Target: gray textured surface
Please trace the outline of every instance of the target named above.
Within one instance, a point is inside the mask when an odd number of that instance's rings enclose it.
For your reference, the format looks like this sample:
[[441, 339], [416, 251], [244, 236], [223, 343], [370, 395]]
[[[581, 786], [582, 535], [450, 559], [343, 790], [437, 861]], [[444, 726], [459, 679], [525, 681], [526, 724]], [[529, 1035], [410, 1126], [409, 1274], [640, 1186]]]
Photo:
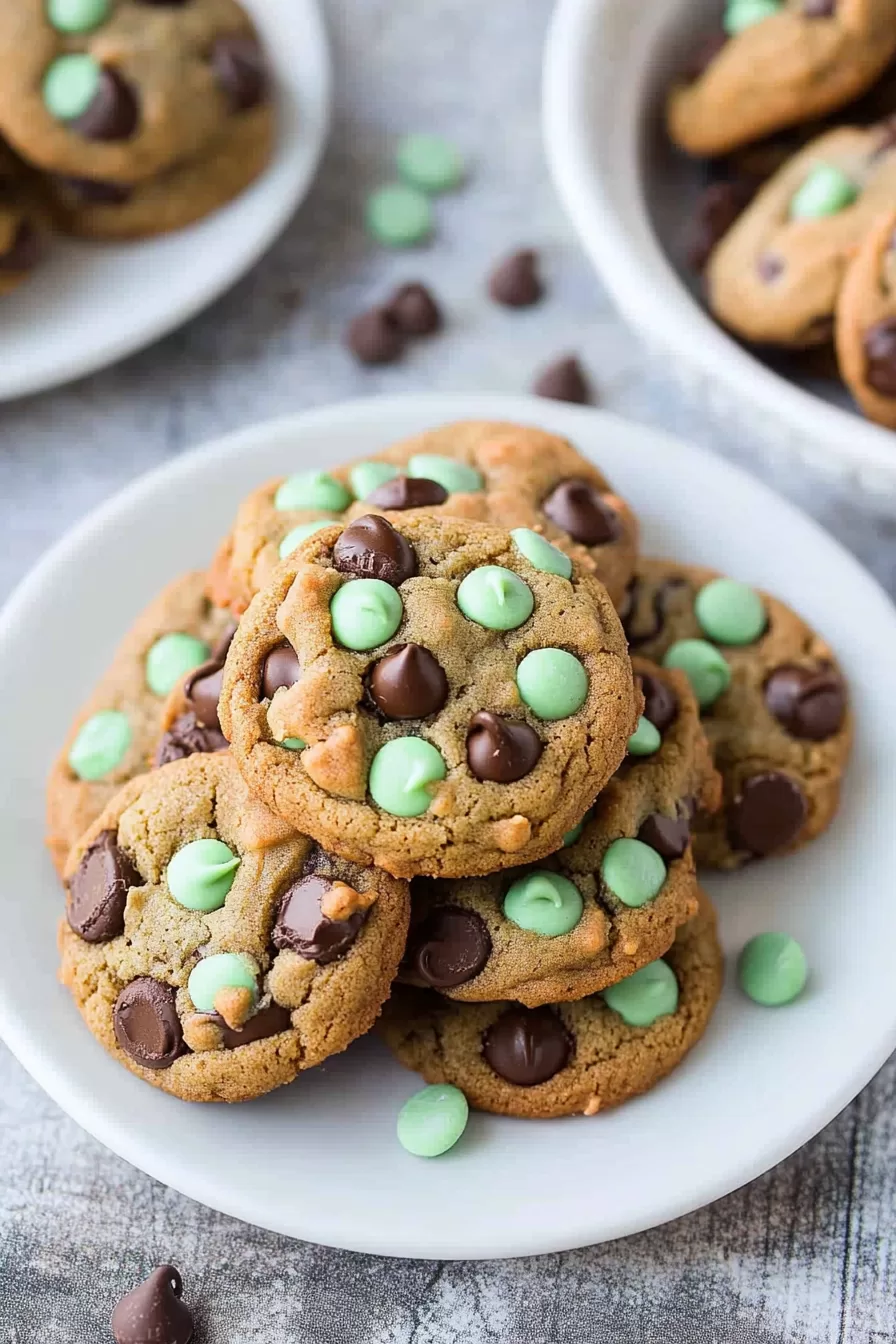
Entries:
[[[4, 594], [67, 525], [134, 475], [206, 437], [282, 412], [372, 391], [524, 389], [533, 370], [560, 351], [578, 349], [592, 371], [606, 406], [706, 443], [760, 472], [831, 528], [894, 590], [896, 570], [892, 525], [805, 473], [760, 465], [748, 422], [713, 424], [702, 407], [688, 403], [665, 370], [654, 366], [616, 318], [565, 227], [543, 168], [538, 125], [539, 60], [549, 0], [330, 0], [329, 13], [339, 69], [335, 131], [321, 176], [298, 220], [253, 275], [191, 326], [128, 363], [61, 392], [0, 408], [0, 590]], [[487, 1344], [559, 1344], [566, 1341], [665, 1344], [885, 1341], [896, 1335], [894, 1236], [896, 1067], [891, 1063], [857, 1101], [806, 1149], [753, 1186], [674, 1225], [614, 1245], [531, 1261], [446, 1265], [378, 1260], [288, 1242], [216, 1216], [131, 1170], [78, 1130], [0, 1047], [0, 1342], [7, 1344], [105, 1341], [111, 1304], [155, 1263], [170, 1257], [181, 1267], [202, 1321], [198, 1344]], [[389, 256], [366, 242], [357, 220], [365, 186], [385, 176], [391, 138], [404, 130], [442, 128], [462, 142], [474, 164], [468, 190], [439, 204], [440, 238], [420, 256]], [[413, 274], [431, 279], [450, 311], [450, 333], [416, 349], [402, 367], [373, 373], [356, 369], [338, 344], [345, 320], [359, 305]], [[550, 275], [551, 301], [515, 316], [489, 306], [481, 296], [481, 277], [493, 258], [517, 242], [542, 247]]]

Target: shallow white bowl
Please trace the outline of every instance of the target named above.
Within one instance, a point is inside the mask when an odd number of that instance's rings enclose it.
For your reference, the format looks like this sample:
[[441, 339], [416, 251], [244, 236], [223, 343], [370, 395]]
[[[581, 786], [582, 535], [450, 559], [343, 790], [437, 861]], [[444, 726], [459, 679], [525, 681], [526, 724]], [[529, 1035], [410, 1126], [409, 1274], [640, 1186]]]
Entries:
[[[896, 924], [892, 885], [896, 862], [896, 725], [887, 670], [896, 664], [896, 613], [874, 581], [812, 521], [720, 458], [606, 414], [529, 398], [420, 396], [355, 402], [256, 427], [187, 455], [142, 478], [91, 515], [49, 553], [0, 613], [0, 737], [4, 749], [0, 781], [0, 922], [7, 952], [0, 963], [0, 1033], [23, 1064], [62, 1107], [108, 1147], [158, 1179], [217, 1209], [284, 1234], [362, 1251], [417, 1257], [488, 1257], [554, 1251], [633, 1233], [689, 1211], [753, 1178], [810, 1138], [856, 1094], [896, 1045], [892, 961]], [[43, 845], [43, 792], [47, 770], [73, 712], [109, 658], [114, 643], [149, 597], [177, 573], [207, 561], [242, 495], [273, 473], [325, 465], [366, 453], [409, 432], [461, 417], [499, 417], [537, 424], [569, 436], [600, 463], [642, 516], [646, 545], [773, 588], [803, 611], [833, 642], [851, 679], [858, 721], [856, 753], [841, 815], [828, 833], [798, 855], [707, 883], [719, 903], [723, 941], [731, 954], [758, 930], [783, 927], [803, 941], [813, 973], [806, 994], [785, 1010], [762, 1010], [736, 991], [732, 972], [707, 1036], [677, 1072], [648, 1095], [605, 1115], [533, 1123], [477, 1114], [456, 1149], [436, 1162], [413, 1159], [394, 1137], [398, 1108], [419, 1084], [372, 1039], [258, 1102], [233, 1107], [188, 1105], [151, 1088], [122, 1069], [95, 1043], [56, 978], [55, 926], [64, 903]]]
[[30, 279], [3, 298], [0, 331], [0, 401], [43, 390], [82, 376], [124, 358], [187, 321], [227, 289], [257, 261], [284, 228], [310, 186], [323, 148], [330, 119], [331, 71], [327, 39], [317, 0], [245, 0], [268, 49], [275, 73], [278, 111], [278, 134], [273, 160], [264, 174], [236, 200], [192, 226], [166, 236], [127, 243], [95, 243], [54, 238], [46, 260]]
[[662, 99], [671, 77], [696, 35], [718, 21], [716, 0], [656, 0], [645, 6], [626, 0], [558, 0], [544, 56], [543, 121], [546, 150], [556, 187], [584, 247], [621, 312], [667, 359], [667, 366], [724, 414], [740, 414], [772, 453], [795, 455], [840, 480], [877, 494], [879, 504], [896, 506], [896, 435], [859, 417], [835, 384], [786, 379], [735, 342], [700, 306], [683, 272], [669, 258], [680, 254], [681, 230], [689, 221], [698, 175], [664, 145], [661, 130]]

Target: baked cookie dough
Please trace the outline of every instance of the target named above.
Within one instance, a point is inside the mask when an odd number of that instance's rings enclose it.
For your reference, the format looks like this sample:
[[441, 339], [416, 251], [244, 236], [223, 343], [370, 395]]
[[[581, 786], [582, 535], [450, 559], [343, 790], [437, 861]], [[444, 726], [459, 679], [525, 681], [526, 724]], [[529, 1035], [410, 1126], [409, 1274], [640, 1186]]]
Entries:
[[6, 145], [0, 142], [0, 295], [10, 292], [29, 276], [41, 260], [45, 249], [46, 237], [46, 218], [29, 175]]
[[460, 1004], [429, 991], [398, 985], [380, 1020], [382, 1036], [403, 1065], [421, 1074], [428, 1083], [451, 1083], [463, 1091], [470, 1105], [484, 1111], [531, 1118], [547, 1118], [573, 1114], [594, 1115], [650, 1089], [677, 1066], [704, 1033], [721, 989], [723, 961], [716, 934], [714, 912], [702, 892], [698, 915], [682, 927], [667, 954], [600, 994], [572, 1002], [534, 1008], [504, 1003]]
[[711, 254], [706, 271], [707, 298], [713, 314], [736, 334], [750, 341], [798, 347], [828, 344], [832, 338], [835, 307], [849, 261], [880, 214], [891, 208], [896, 190], [896, 134], [891, 124], [866, 128], [839, 128], [819, 137], [794, 157], [769, 180], [726, 233]]
[[507, 532], [464, 519], [397, 512], [321, 528], [288, 557], [242, 618], [227, 657], [219, 711], [223, 731], [250, 787], [281, 815], [331, 850], [357, 862], [375, 863], [396, 875], [466, 876], [537, 860], [557, 849], [620, 763], [636, 726], [642, 697], [635, 687], [621, 625], [605, 591], [594, 577], [533, 531]]
[[700, 721], [699, 709], [685, 675], [635, 658], [632, 667], [645, 699], [642, 721], [630, 743], [628, 759], [600, 793], [589, 816], [567, 836], [563, 848], [536, 866], [486, 876], [444, 881], [418, 878], [412, 886], [413, 905], [411, 931], [400, 979], [463, 1001], [514, 1000], [529, 1007], [586, 997], [635, 972], [667, 951], [677, 932], [697, 911], [697, 888], [689, 825], [695, 810], [711, 811], [718, 806], [721, 790]]
[[846, 270], [837, 301], [835, 331], [836, 350], [841, 375], [863, 413], [871, 419], [890, 428], [896, 428], [896, 250], [896, 209], [881, 214], [869, 231]]
[[723, 809], [714, 815], [699, 813], [694, 820], [694, 849], [698, 865], [734, 869], [751, 859], [794, 851], [822, 832], [835, 816], [852, 737], [847, 688], [830, 646], [781, 601], [705, 569], [669, 561], [641, 559], [624, 622], [633, 652], [685, 671], [703, 708], [703, 723], [723, 785]]
[[342, 863], [290, 828], [250, 794], [228, 753], [192, 756], [129, 782], [75, 846], [66, 868], [67, 918], [60, 924], [61, 975], [91, 1031], [112, 1056], [144, 1080], [189, 1101], [247, 1100], [293, 1080], [299, 1072], [339, 1052], [372, 1026], [395, 973], [406, 935], [409, 901], [406, 885], [379, 871]]
[[239, 614], [258, 590], [266, 586], [279, 560], [316, 525], [375, 511], [417, 511], [470, 518], [505, 528], [533, 528], [594, 572], [618, 603], [634, 568], [637, 545], [637, 521], [628, 506], [614, 493], [602, 472], [564, 439], [541, 430], [500, 422], [471, 421], [446, 425], [378, 451], [370, 457], [326, 473], [309, 472], [268, 482], [246, 498], [212, 569], [212, 596]]
[[186, 672], [207, 659], [231, 623], [230, 614], [214, 607], [205, 594], [206, 575], [194, 571], [169, 584], [142, 613], [117, 650], [109, 668], [74, 721], [61, 752], [51, 769], [47, 790], [47, 843], [57, 870], [60, 874], [71, 846], [101, 812], [123, 784], [146, 769], [158, 741], [168, 695]]
[[724, 154], [780, 129], [816, 118], [845, 105], [872, 85], [896, 53], [896, 0], [751, 0], [728, 0], [723, 31], [706, 41], [683, 78], [672, 87], [667, 104], [667, 126], [673, 142], [690, 154], [709, 157]]
[[160, 725], [161, 735], [152, 754], [152, 765], [158, 767], [194, 754], [227, 750], [228, 744], [221, 730], [218, 708], [226, 656], [237, 627], [236, 622], [230, 621], [207, 660], [192, 670], [171, 691], [163, 708]]
[[48, 172], [109, 183], [134, 183], [153, 176], [183, 160], [196, 158], [209, 144], [232, 130], [242, 115], [266, 100], [268, 89], [266, 62], [251, 20], [236, 0], [181, 0], [161, 4], [156, 0], [5, 0], [0, 9], [0, 61], [6, 73], [0, 92], [0, 130], [25, 159]]

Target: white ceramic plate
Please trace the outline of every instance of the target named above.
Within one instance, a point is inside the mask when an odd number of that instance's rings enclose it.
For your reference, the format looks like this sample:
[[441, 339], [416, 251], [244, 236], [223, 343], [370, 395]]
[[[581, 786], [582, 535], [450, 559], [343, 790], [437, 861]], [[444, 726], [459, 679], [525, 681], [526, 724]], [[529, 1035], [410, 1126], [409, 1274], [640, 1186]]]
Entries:
[[[0, 741], [0, 852], [5, 857], [0, 916], [7, 952], [0, 965], [0, 1030], [17, 1057], [59, 1104], [99, 1140], [161, 1181], [228, 1214], [295, 1237], [368, 1252], [415, 1257], [490, 1257], [553, 1251], [632, 1233], [688, 1212], [755, 1177], [809, 1139], [857, 1093], [896, 1045], [896, 996], [893, 992], [896, 847], [896, 728], [889, 671], [896, 663], [896, 615], [877, 584], [816, 525], [724, 460], [611, 416], [529, 398], [424, 396], [354, 402], [258, 427], [206, 447], [144, 477], [90, 516], [48, 554], [0, 615]], [[646, 545], [774, 589], [817, 624], [841, 654], [855, 694], [859, 737], [842, 813], [832, 830], [800, 855], [707, 883], [719, 903], [724, 944], [731, 954], [755, 931], [791, 930], [805, 945], [813, 975], [805, 996], [785, 1010], [760, 1009], [728, 983], [710, 1032], [677, 1073], [645, 1097], [598, 1117], [535, 1122], [475, 1115], [461, 1144], [431, 1163], [407, 1156], [394, 1138], [398, 1106], [419, 1084], [372, 1039], [268, 1098], [236, 1107], [187, 1105], [145, 1085], [114, 1063], [93, 1040], [55, 978], [54, 930], [63, 902], [42, 843], [44, 777], [71, 716], [134, 614], [165, 581], [207, 560], [244, 492], [273, 473], [337, 463], [416, 430], [460, 417], [502, 417], [566, 433], [601, 464], [642, 516]]]
[[855, 414], [846, 393], [832, 380], [787, 377], [733, 340], [697, 303], [696, 288], [681, 265], [683, 235], [689, 224], [699, 185], [699, 172], [669, 148], [661, 131], [663, 94], [697, 35], [719, 21], [717, 0], [655, 0], [645, 7], [625, 0], [558, 0], [544, 54], [543, 123], [546, 152], [555, 184], [585, 250], [623, 315], [664, 354], [668, 371], [691, 385], [723, 415], [740, 414], [771, 455], [795, 455], [845, 482], [876, 493], [878, 506], [892, 510], [896, 501], [896, 435]]
[[285, 226], [310, 186], [326, 137], [330, 117], [331, 71], [327, 39], [316, 0], [244, 0], [266, 42], [275, 71], [278, 103], [278, 139], [273, 161], [263, 176], [235, 201], [193, 226], [164, 237], [120, 244], [55, 239], [45, 263], [23, 284], [3, 299], [0, 327], [0, 401], [32, 393], [78, 378], [132, 354], [188, 320], [227, 289], [261, 257]]

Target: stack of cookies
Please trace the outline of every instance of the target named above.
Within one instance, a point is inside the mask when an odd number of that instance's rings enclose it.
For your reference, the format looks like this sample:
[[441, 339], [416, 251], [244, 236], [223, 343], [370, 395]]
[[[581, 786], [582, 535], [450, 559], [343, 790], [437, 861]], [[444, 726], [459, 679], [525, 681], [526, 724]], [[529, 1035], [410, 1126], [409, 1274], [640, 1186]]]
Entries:
[[703, 159], [710, 181], [702, 199], [691, 261], [704, 274], [708, 304], [715, 317], [739, 337], [760, 347], [814, 354], [808, 369], [840, 376], [866, 417], [896, 428], [896, 66], [896, 0], [794, 0], [728, 0], [721, 26], [707, 36], [669, 92], [666, 123], [673, 142], [688, 154]]
[[845, 690], [831, 649], [780, 601], [704, 569], [638, 557], [636, 518], [596, 466], [560, 437], [511, 424], [471, 422], [434, 429], [354, 463], [266, 482], [244, 501], [208, 572], [178, 579], [142, 614], [73, 727], [52, 772], [48, 795], [50, 848], [67, 890], [60, 971], [89, 1027], [115, 1059], [147, 1081], [189, 1100], [249, 1099], [335, 1054], [376, 1023], [396, 1056], [450, 1100], [458, 1088], [473, 1107], [518, 1116], [592, 1115], [655, 1085], [704, 1033], [721, 986], [722, 962], [711, 904], [698, 885], [697, 867], [730, 868], [799, 848], [832, 820], [851, 734]]
[[41, 257], [43, 236], [51, 230], [84, 237], [111, 240], [151, 236], [184, 227], [222, 206], [249, 185], [268, 165], [275, 125], [265, 59], [254, 25], [236, 0], [6, 0], [0, 7], [0, 49], [7, 72], [0, 95], [0, 226], [0, 290], [7, 290], [30, 273]]

